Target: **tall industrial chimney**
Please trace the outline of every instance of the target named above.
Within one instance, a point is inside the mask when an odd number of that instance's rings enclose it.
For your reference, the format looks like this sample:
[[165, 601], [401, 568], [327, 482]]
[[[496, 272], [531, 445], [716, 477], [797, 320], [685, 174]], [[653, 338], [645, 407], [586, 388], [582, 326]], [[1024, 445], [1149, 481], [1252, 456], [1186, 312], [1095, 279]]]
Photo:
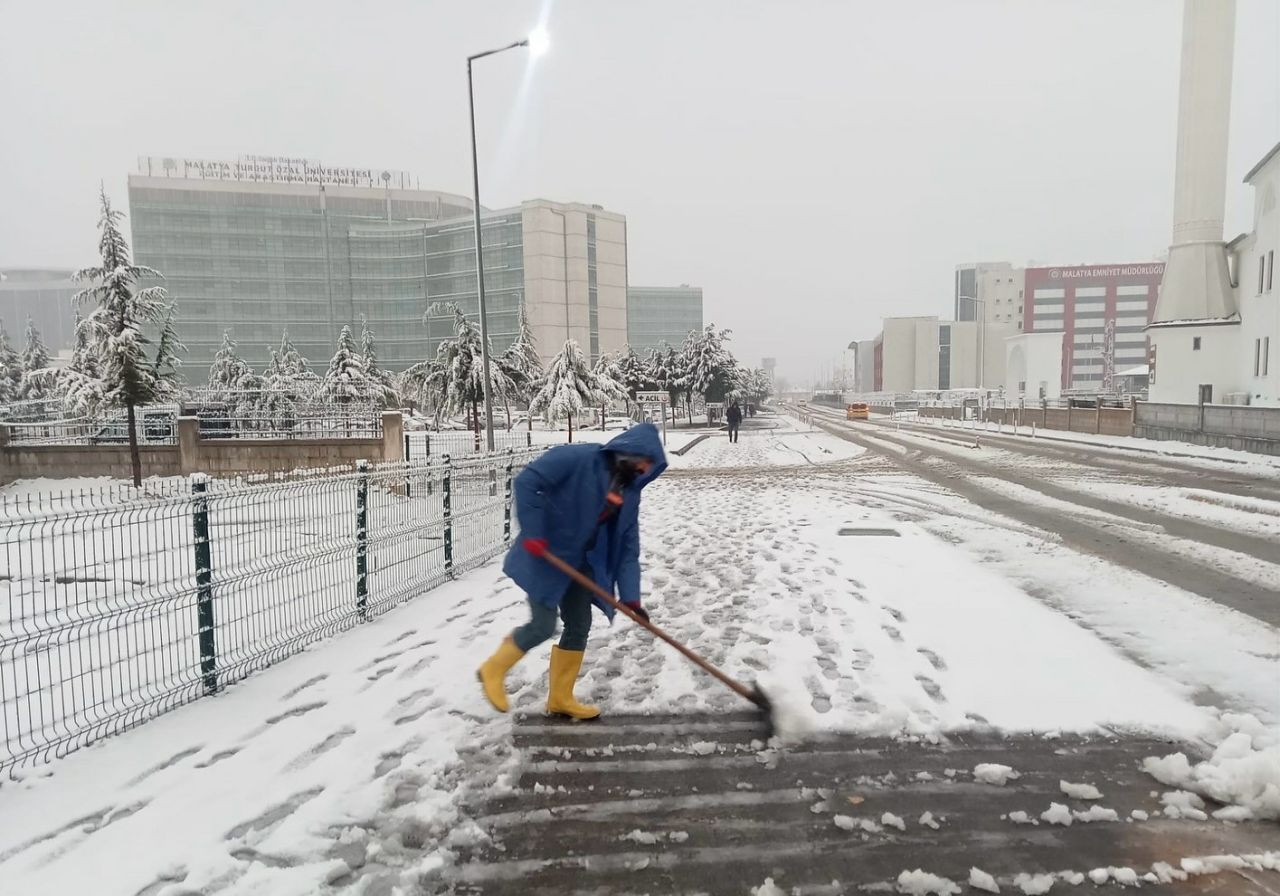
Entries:
[[1228, 318], [1237, 313], [1223, 240], [1229, 115], [1234, 43], [1235, 0], [1185, 0], [1183, 24], [1172, 243], [1163, 276], [1153, 322]]

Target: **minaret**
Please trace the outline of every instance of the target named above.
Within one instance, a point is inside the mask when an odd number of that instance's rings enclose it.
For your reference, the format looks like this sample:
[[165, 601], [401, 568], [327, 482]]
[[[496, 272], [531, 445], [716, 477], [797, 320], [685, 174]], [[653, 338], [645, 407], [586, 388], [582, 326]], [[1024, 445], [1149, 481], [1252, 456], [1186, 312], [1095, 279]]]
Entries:
[[1223, 238], [1229, 117], [1234, 43], [1235, 0], [1184, 0], [1172, 243], [1163, 276], [1153, 322], [1228, 318], [1238, 312], [1230, 281]]

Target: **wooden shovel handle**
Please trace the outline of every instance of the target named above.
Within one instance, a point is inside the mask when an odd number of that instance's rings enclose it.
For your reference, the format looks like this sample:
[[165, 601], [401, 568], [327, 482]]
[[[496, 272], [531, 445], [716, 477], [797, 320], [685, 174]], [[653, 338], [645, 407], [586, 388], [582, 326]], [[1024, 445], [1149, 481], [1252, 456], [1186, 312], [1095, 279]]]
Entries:
[[593, 580], [549, 551], [545, 551], [541, 554], [547, 562], [587, 590], [675, 649], [697, 666], [720, 681], [739, 695], [754, 703], [759, 703], [755, 692], [700, 657], [657, 626], [637, 614], [629, 607], [604, 590]]

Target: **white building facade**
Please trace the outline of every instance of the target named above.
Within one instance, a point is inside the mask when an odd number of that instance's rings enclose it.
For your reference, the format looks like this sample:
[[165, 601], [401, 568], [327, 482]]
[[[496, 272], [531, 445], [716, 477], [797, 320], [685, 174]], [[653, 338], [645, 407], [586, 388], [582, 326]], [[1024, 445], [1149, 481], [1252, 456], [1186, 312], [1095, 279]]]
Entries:
[[1205, 317], [1156, 321], [1148, 328], [1153, 355], [1150, 395], [1152, 401], [1175, 403], [1216, 403], [1280, 406], [1280, 313], [1276, 310], [1280, 295], [1275, 272], [1275, 256], [1280, 244], [1280, 144], [1276, 145], [1244, 178], [1254, 189], [1253, 231], [1234, 239], [1226, 248], [1235, 312], [1225, 317]]
[[1004, 340], [1022, 331], [1025, 271], [1007, 262], [981, 262], [958, 265], [955, 272], [954, 318], [957, 323], [974, 322], [979, 324], [977, 331], [977, 347], [981, 372], [964, 386], [997, 387], [1005, 381], [1005, 361]]

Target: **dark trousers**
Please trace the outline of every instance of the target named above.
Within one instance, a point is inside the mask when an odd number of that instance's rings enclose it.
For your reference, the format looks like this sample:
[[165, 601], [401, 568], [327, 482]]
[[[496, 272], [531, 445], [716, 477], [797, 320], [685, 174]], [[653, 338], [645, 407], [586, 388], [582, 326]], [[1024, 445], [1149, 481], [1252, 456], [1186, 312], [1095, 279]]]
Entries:
[[530, 599], [531, 618], [528, 623], [515, 629], [511, 635], [518, 649], [526, 652], [550, 639], [555, 631], [557, 612], [563, 623], [563, 631], [559, 644], [562, 650], [581, 651], [585, 650], [592, 621], [592, 595], [576, 583], [571, 583], [558, 609]]
[[740, 425], [739, 423], [731, 423], [728, 425], [729, 437], [731, 442], [737, 442]]

